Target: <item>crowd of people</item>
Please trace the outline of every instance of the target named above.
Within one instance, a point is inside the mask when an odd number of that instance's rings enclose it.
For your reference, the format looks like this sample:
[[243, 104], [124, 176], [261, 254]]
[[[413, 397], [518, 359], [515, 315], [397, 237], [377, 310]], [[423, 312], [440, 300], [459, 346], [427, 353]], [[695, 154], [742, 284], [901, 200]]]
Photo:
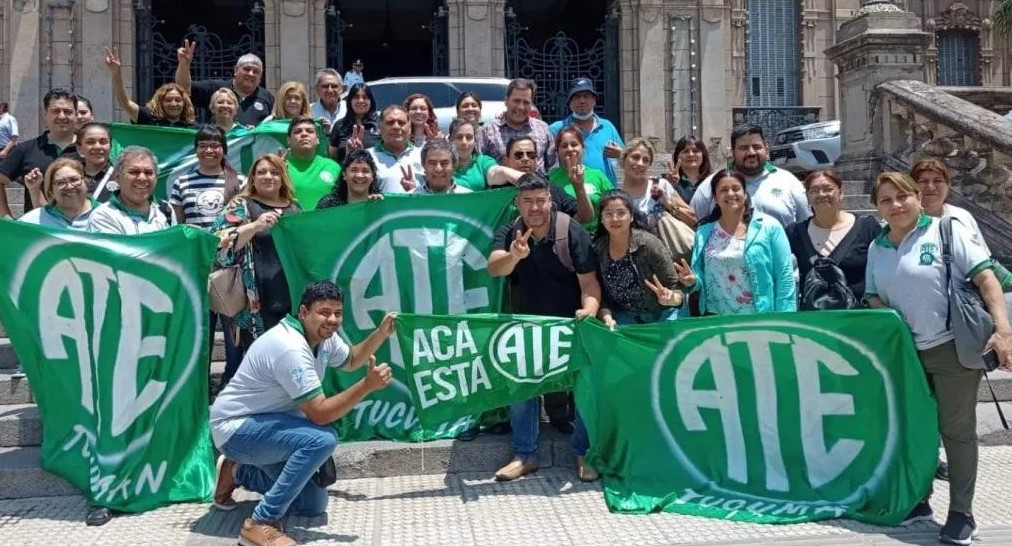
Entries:
[[[946, 202], [950, 181], [945, 163], [930, 159], [917, 162], [909, 173], [886, 173], [875, 179], [870, 192], [879, 217], [855, 215], [842, 209], [844, 182], [832, 171], [811, 172], [803, 181], [768, 162], [767, 140], [760, 126], [735, 127], [728, 157], [716, 157], [694, 136], [679, 139], [670, 158], [660, 158], [648, 138], [623, 139], [614, 125], [596, 113], [598, 94], [588, 78], [574, 80], [568, 97], [571, 115], [550, 125], [531, 116], [537, 84], [524, 78], [511, 81], [504, 98], [507, 109], [490, 123], [481, 124], [482, 97], [464, 92], [457, 101], [457, 117], [443, 134], [429, 98], [413, 93], [402, 104], [378, 105], [356, 62], [345, 78], [329, 67], [315, 74], [315, 102], [302, 82], [284, 82], [275, 95], [261, 86], [263, 62], [252, 53], [239, 58], [231, 80], [190, 81], [194, 44], [180, 47], [175, 82], [161, 86], [142, 107], [126, 93], [116, 50], [105, 53], [113, 94], [126, 117], [134, 124], [194, 128], [195, 170], [169, 180], [169, 201], [154, 199], [158, 159], [144, 147], [129, 146], [112, 159], [110, 127], [93, 119], [89, 101], [65, 89], [52, 89], [42, 100], [46, 130], [34, 139], [18, 140], [17, 123], [0, 102], [0, 188], [20, 179], [25, 187], [23, 222], [97, 233], [136, 235], [186, 223], [219, 236], [215, 267], [238, 266], [249, 304], [233, 317], [210, 315], [227, 332], [225, 386], [211, 410], [213, 439], [221, 453], [214, 505], [232, 509], [232, 491], [239, 486], [265, 494], [240, 534], [244, 544], [294, 544], [277, 523], [285, 513], [318, 514], [326, 508], [320, 468], [337, 442], [330, 424], [392, 377], [372, 356], [395, 327], [396, 314], [389, 314], [374, 334], [353, 347], [338, 334], [343, 306], [341, 289], [329, 283], [313, 283], [295, 306], [271, 234], [280, 217], [404, 194], [457, 194], [515, 185], [517, 217], [499, 229], [489, 253], [488, 274], [510, 278], [510, 311], [561, 317], [596, 317], [611, 327], [708, 316], [869, 307], [895, 309], [909, 327], [939, 408], [939, 428], [948, 460], [951, 508], [940, 538], [966, 545], [975, 531], [972, 504], [976, 468], [975, 403], [981, 371], [964, 368], [956, 358], [952, 332], [947, 322], [946, 263], [978, 287], [996, 326], [988, 344], [1004, 367], [1012, 363], [1012, 332], [1002, 296], [1008, 273], [993, 261], [971, 214]], [[537, 398], [511, 406], [509, 426], [516, 457], [495, 473], [498, 480], [512, 480], [536, 471], [541, 406]], [[286, 120], [289, 149], [257, 158], [247, 174], [238, 172], [228, 159], [228, 137], [238, 128]], [[579, 480], [595, 481], [599, 474], [583, 460], [589, 446], [586, 429], [567, 392], [544, 397], [551, 425], [571, 434]], [[348, 370], [369, 366], [359, 386], [329, 398], [323, 394], [319, 381], [330, 366]], [[941, 217], [952, 217], [952, 257], [942, 257], [939, 226]], [[926, 499], [907, 521], [933, 517]], [[5, 191], [0, 191], [0, 216], [12, 217]], [[653, 163], [666, 160], [664, 176], [651, 176]], [[207, 110], [211, 122], [197, 125], [199, 111]], [[474, 439], [474, 429], [461, 433], [461, 439]]]

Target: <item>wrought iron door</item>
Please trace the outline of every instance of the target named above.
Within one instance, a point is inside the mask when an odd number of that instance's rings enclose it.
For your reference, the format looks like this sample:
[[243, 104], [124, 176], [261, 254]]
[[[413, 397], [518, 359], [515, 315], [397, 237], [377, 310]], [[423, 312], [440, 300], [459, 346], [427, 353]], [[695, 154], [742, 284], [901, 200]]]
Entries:
[[524, 36], [528, 28], [523, 25], [512, 8], [507, 8], [505, 15], [506, 75], [510, 78], [524, 78], [533, 80], [538, 86], [535, 101], [543, 119], [550, 123], [569, 115], [567, 100], [570, 83], [576, 78], [585, 77], [592, 79], [599, 96], [596, 110], [620, 127], [618, 56], [618, 31], [619, 13], [614, 9], [607, 15], [603, 25], [597, 30], [601, 37], [588, 47], [584, 47], [561, 30], [541, 44], [530, 44]]
[[325, 11], [326, 19], [327, 46], [326, 48], [327, 66], [343, 72], [347, 70], [344, 64], [344, 50], [343, 45], [344, 32], [347, 28], [351, 28], [353, 25], [346, 22], [343, 18], [341, 12], [337, 7], [337, 0], [331, 0], [328, 4]]
[[[197, 43], [191, 68], [192, 80], [232, 77], [236, 59], [247, 53], [254, 53], [264, 59], [264, 8], [261, 0], [251, 1], [247, 18], [239, 23], [246, 31], [236, 43], [227, 44], [214, 32], [203, 25], [191, 24], [182, 38], [168, 37], [155, 30], [160, 21], [145, 0], [138, 0], [135, 5], [137, 66], [136, 75], [137, 101], [146, 101], [157, 87], [173, 81], [177, 62], [176, 51], [184, 39]], [[267, 85], [265, 77], [261, 85]]]
[[425, 27], [430, 33], [432, 41], [432, 76], [449, 76], [448, 17], [449, 13], [444, 4], [440, 4], [432, 15], [430, 22]]

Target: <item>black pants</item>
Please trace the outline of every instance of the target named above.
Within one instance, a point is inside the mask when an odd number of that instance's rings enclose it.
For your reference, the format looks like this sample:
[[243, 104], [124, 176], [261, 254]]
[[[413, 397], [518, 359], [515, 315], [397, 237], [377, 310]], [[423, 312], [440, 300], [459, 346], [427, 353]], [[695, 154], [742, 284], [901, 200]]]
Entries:
[[572, 422], [575, 418], [575, 407], [572, 392], [562, 392], [548, 393], [544, 394], [544, 405], [547, 416], [551, 422], [564, 421]]

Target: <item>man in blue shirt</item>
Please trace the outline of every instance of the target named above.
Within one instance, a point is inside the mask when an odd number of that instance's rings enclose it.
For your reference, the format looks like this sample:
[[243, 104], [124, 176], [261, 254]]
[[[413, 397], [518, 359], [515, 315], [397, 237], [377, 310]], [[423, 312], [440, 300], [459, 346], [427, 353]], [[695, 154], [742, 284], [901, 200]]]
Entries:
[[550, 131], [554, 135], [569, 125], [575, 125], [581, 129], [585, 141], [584, 165], [604, 171], [613, 186], [618, 187], [617, 168], [624, 145], [621, 135], [611, 122], [598, 116], [594, 110], [597, 104], [598, 96], [594, 90], [593, 83], [589, 78], [578, 78], [572, 82], [568, 97], [568, 105], [571, 111], [569, 116], [550, 125]]
[[[361, 59], [355, 59], [352, 64], [352, 70], [347, 71], [344, 77], [344, 84], [346, 89], [350, 89], [354, 85], [358, 83], [364, 83], [364, 77], [362, 72], [364, 67], [363, 63]], [[386, 107], [383, 105], [378, 106], [381, 108]]]

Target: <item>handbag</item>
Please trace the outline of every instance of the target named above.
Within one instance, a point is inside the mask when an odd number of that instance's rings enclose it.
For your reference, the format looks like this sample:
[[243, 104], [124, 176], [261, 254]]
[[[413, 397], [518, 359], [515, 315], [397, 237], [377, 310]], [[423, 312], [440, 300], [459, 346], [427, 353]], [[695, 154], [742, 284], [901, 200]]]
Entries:
[[243, 280], [240, 265], [233, 266], [217, 269], [210, 274], [208, 280], [208, 292], [210, 309], [216, 313], [230, 318], [235, 316], [243, 309], [247, 307], [248, 299], [245, 286]]
[[[695, 240], [695, 231], [689, 226], [665, 210], [658, 215], [653, 216], [658, 238], [662, 241], [671, 254], [674, 263], [680, 263], [682, 259], [690, 260]], [[650, 185], [647, 189], [648, 197], [656, 180], [651, 178]]]
[[[997, 367], [986, 362], [982, 357], [985, 345], [993, 333], [993, 321], [976, 285], [966, 279], [953, 279], [951, 265], [952, 217], [942, 217], [939, 228], [942, 247], [943, 260], [946, 270], [946, 291], [948, 298], [948, 308], [946, 318], [946, 328], [954, 333], [957, 356], [960, 363], [964, 368], [991, 371]], [[1006, 309], [1010, 307], [1009, 295], [1005, 295]]]

